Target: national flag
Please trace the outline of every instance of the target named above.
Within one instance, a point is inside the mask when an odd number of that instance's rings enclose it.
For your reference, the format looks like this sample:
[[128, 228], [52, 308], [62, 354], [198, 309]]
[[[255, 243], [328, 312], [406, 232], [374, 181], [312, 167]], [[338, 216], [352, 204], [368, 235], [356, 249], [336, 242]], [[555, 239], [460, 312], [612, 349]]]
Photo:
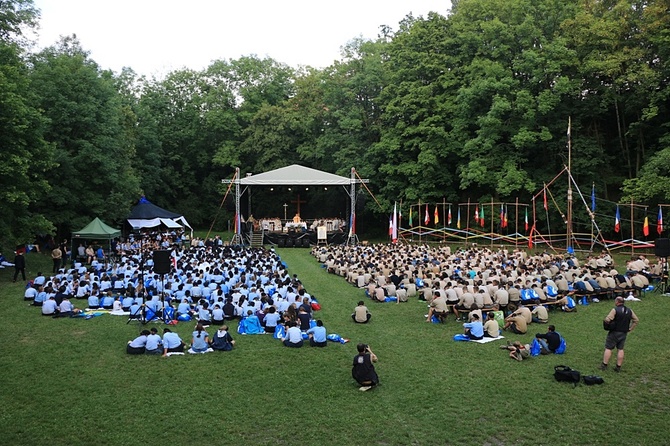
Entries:
[[398, 210], [398, 226], [399, 228], [402, 224], [402, 202]]
[[657, 232], [660, 236], [663, 231], [663, 220], [662, 209], [659, 205], [659, 208], [657, 220]]
[[451, 205], [450, 203], [449, 208], [447, 220], [449, 226], [451, 226], [452, 222], [452, 216]]
[[393, 215], [390, 215], [389, 218], [389, 222], [388, 233], [389, 237], [391, 237], [393, 233]]
[[241, 223], [243, 219], [242, 219], [241, 215], [236, 213], [235, 216], [235, 233], [239, 235], [240, 233], [241, 235]]
[[591, 200], [591, 211], [594, 212], [595, 212], [596, 208], [596, 204], [595, 187], [595, 182], [592, 187]]
[[478, 222], [479, 222], [479, 210], [478, 205], [477, 203], [475, 210], [475, 221]]
[[429, 213], [428, 204], [426, 204], [425, 211], [425, 213], [424, 224], [427, 225], [430, 223], [430, 218]]
[[480, 224], [483, 228], [485, 224], [484, 207], [484, 206], [482, 206], [482, 208], [480, 212]]
[[457, 218], [457, 229], [460, 229], [461, 227], [461, 217], [460, 206], [458, 207]]
[[545, 210], [548, 210], [547, 196], [546, 191], [546, 185], [543, 190], [543, 205]]
[[528, 210], [526, 207], [525, 212], [525, 231], [528, 232], [529, 226], [528, 214]]
[[529, 249], [532, 249], [533, 247], [533, 233], [535, 230], [535, 225], [534, 223], [529, 234], [528, 245]]
[[504, 227], [507, 228], [508, 226], [508, 210], [507, 205], [505, 205], [504, 222]]
[[350, 219], [349, 236], [353, 236], [356, 232], [355, 233], [356, 217], [355, 212], [352, 212]]
[[171, 257], [172, 265], [176, 272], [177, 268], [177, 259], [176, 255], [173, 250]]
[[410, 205], [409, 218], [409, 226], [411, 227], [413, 226], [412, 213], [412, 209]]
[[569, 117], [567, 132], [567, 136], [569, 140], [571, 136], [571, 117]]
[[439, 222], [439, 219], [438, 208], [436, 204], [434, 212], [434, 222], [436, 226]]
[[645, 216], [644, 222], [643, 225], [643, 233], [645, 237], [649, 236], [649, 225], [648, 216]]
[[620, 230], [620, 217], [619, 206], [617, 205], [615, 218], [615, 222], [614, 229], [617, 234]]
[[504, 206], [505, 205], [501, 204], [500, 209], [500, 227], [502, 228], [506, 227], [504, 225], [505, 215]]
[[392, 242], [396, 243], [398, 236], [398, 217], [396, 205], [394, 202], [394, 208], [392, 226], [392, 235], [391, 233]]

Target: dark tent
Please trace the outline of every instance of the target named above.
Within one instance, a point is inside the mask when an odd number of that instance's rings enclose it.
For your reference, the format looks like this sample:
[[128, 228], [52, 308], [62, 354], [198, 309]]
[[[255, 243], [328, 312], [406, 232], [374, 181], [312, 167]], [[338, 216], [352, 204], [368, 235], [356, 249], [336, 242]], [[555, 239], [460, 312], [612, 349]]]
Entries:
[[151, 228], [163, 225], [168, 228], [181, 228], [185, 226], [191, 228], [184, 216], [164, 209], [149, 202], [146, 198], [142, 197], [137, 205], [133, 207], [130, 214], [127, 218], [128, 222], [133, 229]]

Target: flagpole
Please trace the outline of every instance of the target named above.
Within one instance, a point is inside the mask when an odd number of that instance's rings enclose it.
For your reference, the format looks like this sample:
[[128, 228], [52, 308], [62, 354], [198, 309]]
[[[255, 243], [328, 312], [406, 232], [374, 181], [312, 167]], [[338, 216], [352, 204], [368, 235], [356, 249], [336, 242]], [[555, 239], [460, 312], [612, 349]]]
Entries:
[[569, 173], [568, 178], [567, 201], [567, 217], [566, 240], [566, 251], [568, 251], [571, 245], [572, 231], [572, 186], [570, 177], [571, 173], [571, 118], [569, 115], [568, 132], [567, 130], [568, 148], [568, 171]]
[[591, 245], [590, 252], [593, 252], [594, 244], [595, 244], [594, 235], [594, 227], [595, 209], [593, 205], [594, 204], [595, 196], [595, 182], [593, 182], [592, 187], [592, 203], [591, 207], [594, 209], [591, 209], [592, 214], [591, 217]]
[[418, 208], [419, 228], [419, 244], [423, 243], [422, 242], [422, 226], [421, 221], [422, 223], [421, 216], [421, 201], [419, 198], [418, 203]]
[[443, 243], [446, 243], [446, 226], [447, 222], [446, 218], [445, 213], [446, 204], [445, 197], [443, 197], [443, 216], [442, 220], [443, 224]]
[[515, 247], [518, 247], [518, 239], [519, 235], [518, 226], [518, 214], [519, 208], [518, 195], [515, 200]]
[[470, 228], [469, 228], [470, 202], [470, 198], [468, 198], [467, 206], [466, 219], [466, 231], [465, 244], [467, 248], [468, 241], [468, 237]]
[[491, 230], [490, 245], [491, 249], [493, 249], [493, 235], [494, 229], [493, 225], [494, 205], [493, 196], [491, 199], [491, 208], [490, 219], [491, 223], [490, 226]]
[[634, 256], [634, 201], [631, 197], [631, 206], [630, 211], [631, 217], [630, 222], [631, 220], [631, 256]]

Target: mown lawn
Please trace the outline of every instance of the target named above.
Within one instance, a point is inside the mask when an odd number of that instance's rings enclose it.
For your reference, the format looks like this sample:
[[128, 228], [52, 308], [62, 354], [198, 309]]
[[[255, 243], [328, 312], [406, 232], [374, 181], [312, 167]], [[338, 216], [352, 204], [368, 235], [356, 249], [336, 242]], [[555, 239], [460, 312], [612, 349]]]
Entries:
[[[613, 303], [590, 304], [573, 314], [551, 313], [551, 321], [569, 342], [564, 356], [540, 357], [519, 363], [510, 360], [497, 342], [483, 345], [453, 342], [450, 338], [462, 328], [452, 319], [442, 326], [424, 323], [425, 304], [415, 300], [402, 304], [368, 304], [374, 317], [369, 325], [354, 325], [349, 316], [363, 292], [326, 273], [305, 249], [286, 249], [278, 251], [286, 263], [324, 307], [318, 314], [330, 332], [352, 340], [347, 345], [331, 344], [325, 349], [287, 349], [269, 336], [235, 336], [238, 345], [233, 352], [168, 358], [126, 356], [125, 343], [136, 335], [141, 326], [107, 315], [88, 320], [44, 318], [22, 301], [23, 285], [11, 283], [11, 269], [0, 270], [1, 351], [0, 372], [0, 443], [9, 445], [144, 444], [228, 444], [273, 445], [277, 444], [390, 445], [424, 444], [557, 445], [666, 445], [669, 437], [670, 379], [667, 370], [670, 355], [664, 335], [670, 298], [651, 293], [643, 302], [630, 304], [642, 321], [629, 338], [623, 372], [602, 372], [606, 382], [603, 386], [576, 386], [553, 381], [553, 365], [566, 364], [587, 374], [597, 373], [605, 335], [600, 322]], [[383, 385], [369, 392], [359, 392], [349, 374], [356, 342], [368, 342], [380, 358], [377, 368]], [[27, 266], [32, 277], [39, 267], [48, 271], [48, 257], [30, 253]], [[180, 323], [175, 329], [187, 340], [193, 323]], [[531, 332], [544, 331], [544, 326], [531, 326]], [[511, 338], [530, 341], [532, 335], [517, 337]]]

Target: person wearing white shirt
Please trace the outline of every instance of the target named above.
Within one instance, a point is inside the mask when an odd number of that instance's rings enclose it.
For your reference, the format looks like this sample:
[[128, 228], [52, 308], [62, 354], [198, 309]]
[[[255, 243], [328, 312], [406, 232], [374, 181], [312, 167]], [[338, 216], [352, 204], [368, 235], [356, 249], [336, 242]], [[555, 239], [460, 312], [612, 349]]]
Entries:
[[292, 321], [288, 323], [289, 328], [287, 330], [285, 335], [282, 339], [284, 346], [292, 348], [301, 348], [304, 342], [303, 341], [302, 334], [300, 330], [297, 326], [296, 322]]

